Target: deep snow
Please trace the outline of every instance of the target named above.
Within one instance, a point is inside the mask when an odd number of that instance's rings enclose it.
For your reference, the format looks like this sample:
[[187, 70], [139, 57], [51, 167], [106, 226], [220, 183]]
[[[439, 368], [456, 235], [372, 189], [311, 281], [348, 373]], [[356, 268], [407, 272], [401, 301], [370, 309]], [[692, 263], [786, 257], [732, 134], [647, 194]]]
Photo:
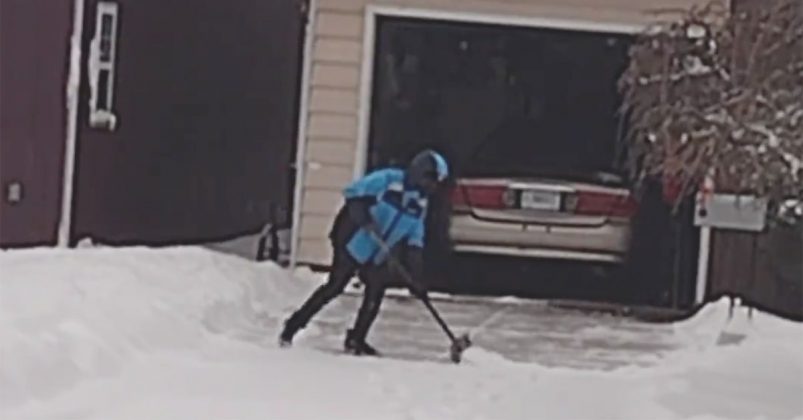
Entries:
[[457, 366], [438, 362], [356, 358], [302, 347], [286, 350], [275, 348], [276, 324], [318, 284], [314, 275], [292, 275], [269, 263], [256, 263], [198, 248], [134, 249], [94, 248], [75, 250], [38, 249], [0, 252], [0, 418], [185, 419], [397, 418], [402, 419], [574, 419], [803, 418], [803, 326], [757, 312], [750, 318], [742, 307], [729, 319], [727, 301], [709, 305], [693, 318], [672, 327], [684, 347], [665, 355], [651, 367], [627, 367], [609, 371], [548, 367], [530, 363], [515, 363], [481, 348], [466, 352], [467, 363]]

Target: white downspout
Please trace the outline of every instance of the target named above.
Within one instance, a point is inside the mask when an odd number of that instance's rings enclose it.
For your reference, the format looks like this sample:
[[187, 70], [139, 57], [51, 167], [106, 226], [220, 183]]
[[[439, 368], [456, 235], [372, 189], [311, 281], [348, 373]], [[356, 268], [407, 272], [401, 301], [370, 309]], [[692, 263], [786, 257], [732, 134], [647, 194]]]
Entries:
[[317, 10], [317, 0], [310, 0], [305, 34], [302, 66], [301, 93], [299, 108], [297, 147], [295, 163], [296, 174], [295, 179], [291, 236], [290, 267], [295, 268], [298, 261], [298, 251], [300, 240], [301, 214], [303, 203], [304, 182], [306, 173], [306, 169], [307, 130], [309, 113], [308, 106], [310, 94], [310, 83], [312, 71], [312, 58]]
[[81, 78], [81, 60], [82, 52], [81, 43], [83, 31], [84, 5], [84, 0], [74, 0], [73, 25], [70, 43], [70, 57], [66, 91], [67, 124], [63, 168], [62, 202], [57, 237], [57, 246], [65, 248], [69, 246], [73, 208], [76, 150], [77, 134], [79, 90]]
[[[705, 294], [707, 287], [711, 244], [712, 228], [708, 226], [702, 226], [700, 229], [700, 235], [698, 257], [698, 262], [696, 286], [695, 297], [694, 301], [696, 305], [702, 304], [705, 299]], [[713, 181], [711, 177], [707, 177], [704, 181], [700, 199], [701, 206], [705, 205], [707, 199], [706, 195], [713, 193]]]
[[698, 266], [695, 299], [695, 304], [699, 305], [703, 303], [705, 298], [705, 293], [707, 286], [710, 253], [711, 233], [711, 227], [701, 227], [700, 233]]

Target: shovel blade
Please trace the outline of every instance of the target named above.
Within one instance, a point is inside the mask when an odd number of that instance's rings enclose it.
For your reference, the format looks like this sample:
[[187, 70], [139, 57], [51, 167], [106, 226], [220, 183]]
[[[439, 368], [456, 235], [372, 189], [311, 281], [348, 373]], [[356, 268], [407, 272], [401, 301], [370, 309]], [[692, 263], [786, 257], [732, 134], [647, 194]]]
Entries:
[[459, 337], [455, 339], [452, 343], [450, 350], [450, 358], [454, 363], [459, 364], [462, 359], [462, 355], [465, 350], [469, 348], [472, 344], [468, 334], [464, 334]]

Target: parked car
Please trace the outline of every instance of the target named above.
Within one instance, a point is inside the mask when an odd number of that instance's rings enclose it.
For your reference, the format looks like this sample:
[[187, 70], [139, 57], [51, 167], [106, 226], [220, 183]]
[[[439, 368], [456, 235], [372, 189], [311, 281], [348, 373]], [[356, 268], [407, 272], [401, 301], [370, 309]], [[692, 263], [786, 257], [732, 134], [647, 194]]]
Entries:
[[477, 177], [458, 179], [451, 196], [453, 209], [451, 235], [456, 251], [461, 252], [555, 259], [577, 260], [602, 263], [620, 263], [627, 251], [631, 228], [631, 220], [637, 209], [637, 204], [622, 181], [614, 176], [603, 173], [588, 176], [510, 177]]

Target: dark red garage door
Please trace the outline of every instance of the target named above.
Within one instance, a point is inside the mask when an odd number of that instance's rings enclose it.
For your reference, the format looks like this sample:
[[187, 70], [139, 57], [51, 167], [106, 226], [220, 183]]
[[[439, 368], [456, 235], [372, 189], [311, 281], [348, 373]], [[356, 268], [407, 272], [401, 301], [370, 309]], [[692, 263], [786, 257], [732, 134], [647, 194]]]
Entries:
[[65, 136], [65, 85], [67, 72], [73, 0], [1, 0], [0, 5], [0, 137], [0, 237], [0, 247], [51, 244], [55, 243], [60, 207], [62, 160]]
[[[300, 4], [290, 0], [122, 0], [114, 2], [87, 1], [83, 45], [87, 52], [96, 44], [96, 56], [87, 53], [83, 72], [79, 133], [76, 207], [73, 239], [89, 236], [107, 242], [159, 244], [219, 239], [257, 229], [286, 213], [292, 196], [290, 164], [293, 157], [303, 19]], [[116, 122], [112, 130], [108, 125], [111, 115]]]

